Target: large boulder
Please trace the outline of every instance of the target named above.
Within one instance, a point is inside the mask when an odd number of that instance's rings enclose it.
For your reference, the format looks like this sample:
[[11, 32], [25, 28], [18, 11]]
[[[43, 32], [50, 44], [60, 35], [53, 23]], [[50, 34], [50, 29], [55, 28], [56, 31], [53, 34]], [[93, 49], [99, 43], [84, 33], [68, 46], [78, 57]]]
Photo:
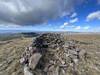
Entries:
[[36, 53], [32, 55], [29, 60], [29, 68], [33, 69], [34, 71], [34, 69], [38, 63], [39, 61], [42, 56], [40, 53]]

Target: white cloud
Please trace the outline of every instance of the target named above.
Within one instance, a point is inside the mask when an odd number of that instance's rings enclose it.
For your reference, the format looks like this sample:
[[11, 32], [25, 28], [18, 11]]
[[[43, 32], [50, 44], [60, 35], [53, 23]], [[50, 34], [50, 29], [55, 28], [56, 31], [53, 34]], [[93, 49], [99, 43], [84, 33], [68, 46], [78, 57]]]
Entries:
[[81, 26], [83, 27], [79, 26], [75, 26], [74, 29], [77, 30], [87, 30], [91, 27], [89, 26]]
[[74, 12], [70, 17], [73, 18], [77, 16], [77, 13]]
[[71, 19], [70, 22], [71, 23], [73, 23], [78, 22], [78, 18], [73, 18], [75, 19]]
[[70, 23], [66, 22], [65, 21], [64, 26], [66, 26]]
[[[73, 20], [72, 18], [69, 22], [65, 22], [62, 26], [61, 24], [60, 28], [63, 29], [67, 26], [68, 27], [76, 27], [72, 25], [70, 24], [77, 22], [78, 22], [78, 18], [74, 18]], [[77, 29], [78, 28], [76, 28], [76, 29]]]
[[75, 27], [76, 30], [80, 30], [81, 28], [81, 26], [79, 26]]
[[90, 27], [91, 26], [87, 26], [83, 27], [84, 30], [88, 30]]
[[90, 13], [87, 17], [86, 21], [87, 21], [96, 20], [94, 19], [100, 20], [100, 11], [95, 11], [97, 12]]
[[63, 29], [70, 24], [68, 22], [67, 23], [66, 21], [64, 24], [60, 26], [60, 29]]

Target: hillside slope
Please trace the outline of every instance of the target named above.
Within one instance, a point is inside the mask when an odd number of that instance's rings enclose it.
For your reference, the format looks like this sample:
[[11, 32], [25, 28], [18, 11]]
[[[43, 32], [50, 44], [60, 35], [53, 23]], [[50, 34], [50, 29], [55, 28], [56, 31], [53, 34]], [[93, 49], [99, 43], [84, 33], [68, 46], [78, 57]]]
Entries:
[[17, 39], [10, 40], [11, 42], [1, 45], [0, 46], [0, 75], [23, 75], [22, 72], [22, 67], [20, 65], [19, 60], [21, 55], [25, 49], [25, 47], [29, 45], [32, 41], [32, 38], [26, 38], [20, 39], [21, 38]]
[[[33, 39], [34, 38], [19, 38], [11, 40], [8, 42], [4, 43], [0, 45], [0, 75], [23, 75], [23, 68], [21, 64], [19, 62], [20, 58], [26, 47], [30, 45], [32, 43]], [[83, 75], [100, 75], [100, 35], [73, 35], [69, 36], [65, 36], [65, 40], [66, 39], [65, 41], [70, 40], [74, 40], [73, 39], [77, 41], [75, 42], [79, 42], [81, 48], [85, 50], [86, 50], [86, 51], [88, 54], [88, 58], [87, 62], [83, 63], [85, 62], [80, 62], [79, 69], [78, 71]], [[71, 72], [72, 71], [69, 71], [69, 75], [72, 75]], [[83, 64], [85, 65], [82, 65]]]

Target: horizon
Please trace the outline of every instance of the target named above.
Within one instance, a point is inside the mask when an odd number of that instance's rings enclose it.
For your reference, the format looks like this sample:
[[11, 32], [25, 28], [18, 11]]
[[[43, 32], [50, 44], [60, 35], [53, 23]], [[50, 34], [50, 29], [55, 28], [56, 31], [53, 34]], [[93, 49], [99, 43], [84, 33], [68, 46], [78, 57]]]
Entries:
[[100, 34], [100, 32], [87, 32], [75, 31], [37, 31], [25, 30], [0, 30], [0, 34], [8, 34], [12, 33], [10, 34], [23, 33], [45, 33], [43, 32], [48, 33], [54, 32], [55, 34], [56, 32], [59, 33], [57, 32], [62, 33], [87, 33], [85, 34], [90, 33], [91, 34], [92, 33], [96, 34]]

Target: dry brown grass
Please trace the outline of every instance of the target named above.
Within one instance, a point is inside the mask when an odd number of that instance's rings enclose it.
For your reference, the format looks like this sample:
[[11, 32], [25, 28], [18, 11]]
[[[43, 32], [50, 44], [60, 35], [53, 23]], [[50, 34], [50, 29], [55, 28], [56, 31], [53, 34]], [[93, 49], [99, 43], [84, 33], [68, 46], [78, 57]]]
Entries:
[[12, 42], [2, 45], [0, 45], [0, 75], [22, 75], [22, 69], [20, 63], [19, 65], [19, 60], [21, 55], [25, 49], [25, 47], [29, 45], [32, 41], [32, 39], [30, 38], [24, 38], [22, 39], [14, 39], [10, 41]]
[[100, 75], [100, 35], [92, 34], [90, 35], [70, 35], [66, 37], [66, 38], [70, 40], [71, 39], [73, 39], [79, 41], [80, 43], [81, 48], [86, 50], [89, 55], [89, 60], [86, 64], [82, 65], [79, 66], [86, 67], [85, 72], [87, 73], [84, 75]]

